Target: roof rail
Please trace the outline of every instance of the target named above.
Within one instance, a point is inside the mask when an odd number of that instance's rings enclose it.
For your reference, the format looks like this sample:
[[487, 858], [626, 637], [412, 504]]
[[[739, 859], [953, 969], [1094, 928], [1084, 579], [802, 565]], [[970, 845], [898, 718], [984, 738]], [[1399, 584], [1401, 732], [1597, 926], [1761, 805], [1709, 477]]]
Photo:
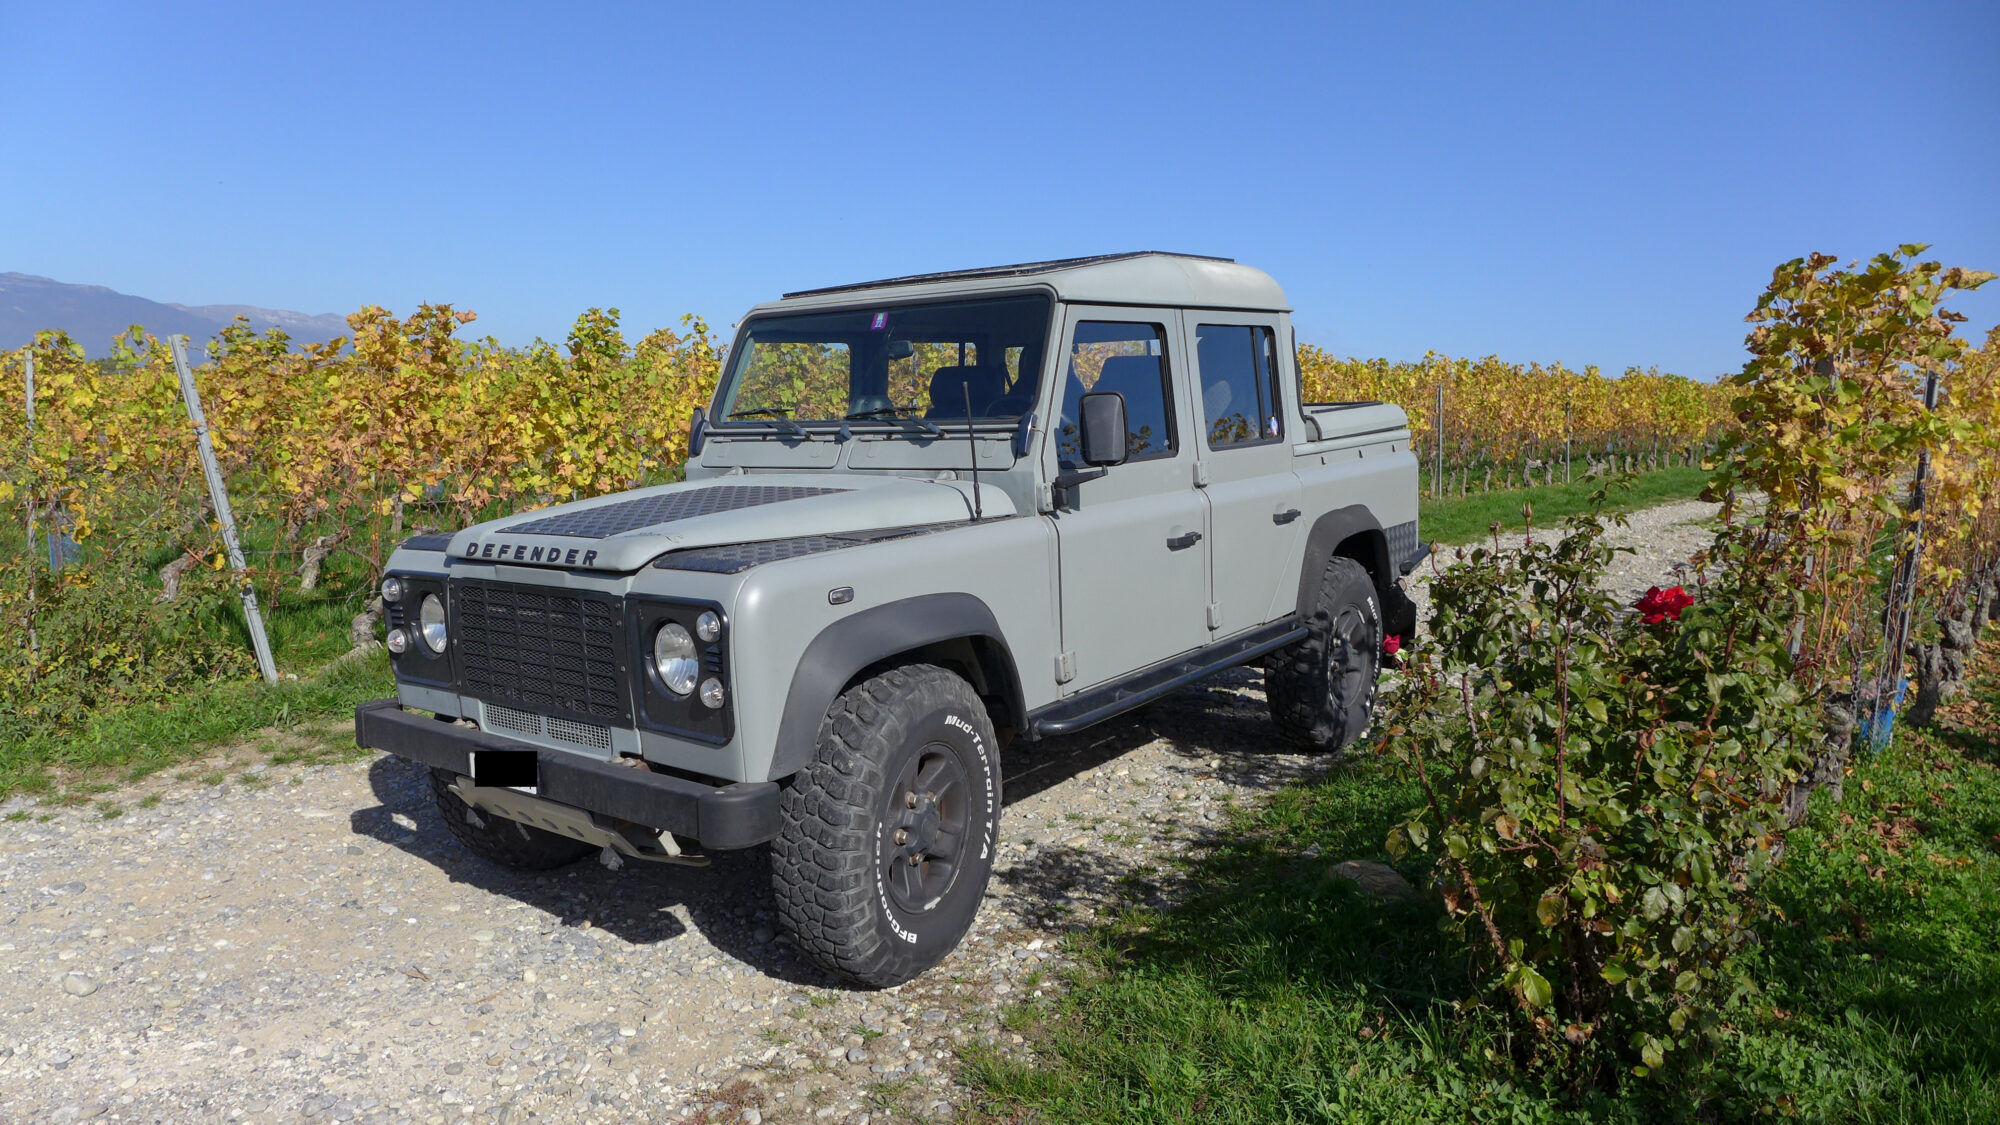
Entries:
[[901, 285], [1025, 276], [1149, 256], [1176, 257], [1218, 262], [1233, 263], [1234, 259], [1224, 257], [1156, 251], [1138, 251], [912, 275], [783, 293], [785, 299]]

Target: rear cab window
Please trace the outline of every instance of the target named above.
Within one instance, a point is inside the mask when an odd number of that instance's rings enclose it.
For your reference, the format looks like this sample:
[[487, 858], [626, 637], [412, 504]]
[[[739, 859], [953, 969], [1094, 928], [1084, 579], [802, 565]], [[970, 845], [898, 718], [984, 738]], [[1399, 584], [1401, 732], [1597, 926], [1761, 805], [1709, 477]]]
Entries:
[[1197, 324], [1196, 334], [1199, 383], [1198, 394], [1209, 449], [1276, 442], [1284, 437], [1275, 332], [1270, 326], [1234, 324]]

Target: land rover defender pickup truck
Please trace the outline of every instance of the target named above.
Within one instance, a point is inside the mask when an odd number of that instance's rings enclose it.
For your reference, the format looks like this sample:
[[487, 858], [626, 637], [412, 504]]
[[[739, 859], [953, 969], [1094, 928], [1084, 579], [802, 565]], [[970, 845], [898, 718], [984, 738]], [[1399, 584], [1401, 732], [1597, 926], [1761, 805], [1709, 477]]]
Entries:
[[1416, 468], [1406, 414], [1393, 404], [1302, 402], [1286, 295], [1267, 273], [1225, 259], [1141, 252], [936, 274], [794, 293], [753, 309], [739, 325], [712, 402], [692, 419], [685, 481], [513, 515], [446, 535], [418, 535], [393, 553], [381, 591], [398, 694], [357, 710], [357, 742], [428, 765], [445, 826], [477, 856], [517, 868], [550, 868], [592, 855], [700, 863], [705, 852], [769, 845], [777, 908], [798, 949], [851, 982], [880, 988], [908, 980], [944, 958], [973, 922], [996, 854], [1006, 747], [1079, 730], [1229, 667], [1260, 662], [1276, 732], [1292, 744], [1335, 750], [1368, 727], [1386, 637], [1415, 627], [1399, 581], [1419, 556]]

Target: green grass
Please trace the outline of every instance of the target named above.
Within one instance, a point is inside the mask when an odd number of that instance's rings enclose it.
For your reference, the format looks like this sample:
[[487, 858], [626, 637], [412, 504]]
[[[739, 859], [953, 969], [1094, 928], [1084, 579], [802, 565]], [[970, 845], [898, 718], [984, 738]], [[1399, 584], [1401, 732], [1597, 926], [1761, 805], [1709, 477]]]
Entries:
[[[1523, 506], [1532, 504], [1537, 527], [1553, 527], [1566, 518], [1592, 509], [1591, 495], [1602, 485], [1599, 481], [1578, 481], [1571, 483], [1487, 492], [1420, 503], [1420, 532], [1425, 539], [1441, 545], [1469, 544], [1485, 537], [1495, 522], [1505, 531], [1519, 531], [1524, 527]], [[1630, 487], [1615, 489], [1603, 510], [1607, 513], [1629, 512], [1666, 503], [1696, 498], [1706, 483], [1708, 474], [1699, 468], [1675, 467], [1633, 476]]]
[[963, 1063], [983, 1120], [1054, 1122], [1507, 1121], [1733, 1121], [1782, 1116], [1807, 1121], [2000, 1121], [2000, 641], [1988, 643], [1974, 697], [1935, 732], [1902, 732], [1888, 753], [1856, 766], [1842, 804], [1815, 808], [1766, 890], [1781, 913], [1762, 923], [1754, 965], [1765, 995], [1733, 1013], [1739, 1032], [1721, 1047], [1651, 1079], [1628, 1078], [1621, 1089], [1568, 1099], [1510, 1066], [1505, 1027], [1476, 998], [1453, 939], [1440, 932], [1433, 903], [1375, 904], [1326, 872], [1340, 858], [1380, 859], [1388, 827], [1418, 796], [1367, 758], [1243, 811], [1219, 843], [1182, 861], [1190, 899], [1165, 911], [1131, 909], [1080, 937], [1070, 988], [1058, 999], [1023, 1004], [1006, 1021], [1029, 1036], [1038, 1056], [1032, 1065], [977, 1051]]
[[[68, 735], [42, 735], [0, 745], [0, 800], [22, 791], [72, 800], [108, 791], [115, 781], [132, 781], [204, 754], [219, 745], [237, 742], [264, 728], [293, 728], [339, 716], [365, 700], [394, 694], [386, 655], [378, 652], [366, 659], [337, 665], [321, 673], [267, 688], [261, 681], [208, 683], [166, 703], [135, 703], [101, 710]], [[310, 748], [312, 757], [327, 756], [329, 740], [315, 738]]]
[[[243, 679], [193, 682], [168, 699], [136, 698], [99, 706], [76, 722], [50, 722], [0, 746], [0, 801], [23, 791], [70, 803], [93, 798], [164, 768], [208, 754], [220, 745], [241, 743], [265, 727], [288, 730], [322, 724], [367, 699], [394, 694], [386, 655], [377, 652], [365, 660], [331, 664], [349, 650], [351, 622], [373, 592], [368, 566], [352, 555], [337, 552], [325, 561], [319, 588], [310, 592], [260, 583], [260, 606], [279, 673], [298, 677], [268, 688], [252, 674]], [[200, 631], [248, 654], [252, 646], [241, 605], [230, 597], [202, 610]], [[334, 746], [321, 733], [309, 730], [269, 752], [273, 761], [324, 761], [352, 754], [351, 737]], [[243, 524], [246, 551], [262, 555], [280, 546], [275, 525], [253, 521]], [[175, 556], [172, 550], [157, 550], [144, 560], [144, 570], [154, 575]], [[149, 597], [159, 588], [154, 580], [140, 594]], [[78, 565], [90, 565], [89, 551]]]

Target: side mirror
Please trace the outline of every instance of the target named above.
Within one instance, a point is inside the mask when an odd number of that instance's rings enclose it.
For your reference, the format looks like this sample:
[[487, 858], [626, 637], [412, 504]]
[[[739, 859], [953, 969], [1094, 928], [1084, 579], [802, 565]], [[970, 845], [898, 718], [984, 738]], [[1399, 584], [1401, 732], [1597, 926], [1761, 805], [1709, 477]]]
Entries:
[[1086, 465], [1109, 466], [1125, 463], [1130, 452], [1125, 400], [1120, 392], [1095, 392], [1082, 395], [1079, 405], [1079, 419], [1082, 459]]
[[689, 430], [688, 457], [691, 459], [699, 456], [705, 442], [707, 423], [706, 410], [701, 406], [695, 406], [692, 411]]

